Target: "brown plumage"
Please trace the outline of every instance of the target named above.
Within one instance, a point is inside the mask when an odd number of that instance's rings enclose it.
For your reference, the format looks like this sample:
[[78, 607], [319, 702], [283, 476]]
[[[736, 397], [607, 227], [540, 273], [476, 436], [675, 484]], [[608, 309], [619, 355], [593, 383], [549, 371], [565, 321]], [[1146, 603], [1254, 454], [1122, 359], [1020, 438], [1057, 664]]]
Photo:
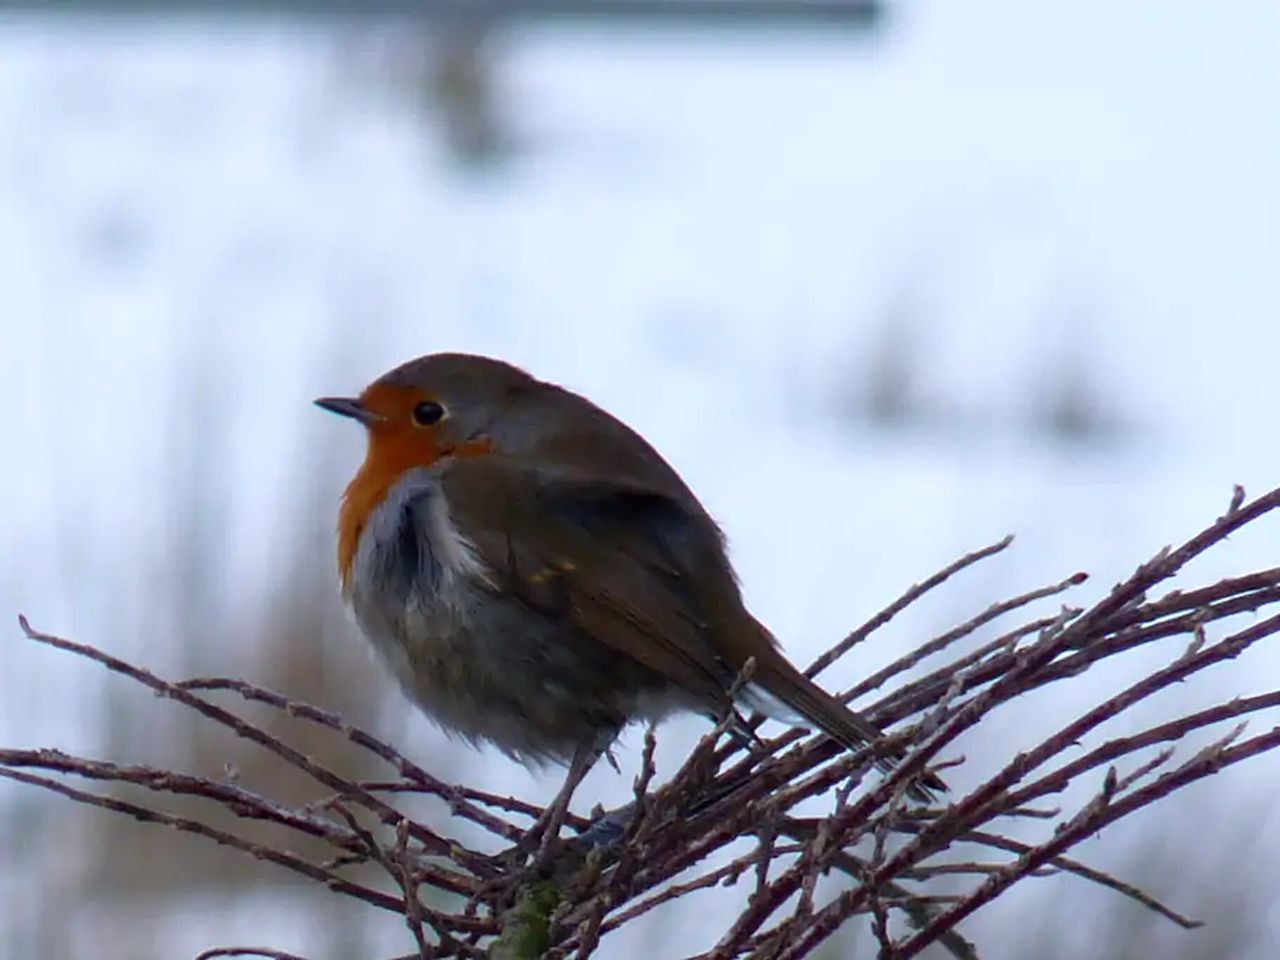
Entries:
[[[587, 400], [493, 359], [440, 353], [415, 360], [381, 377], [356, 399], [325, 398], [320, 406], [361, 421], [368, 430], [368, 455], [344, 496], [339, 523], [339, 561], [344, 593], [363, 631], [386, 660], [410, 697], [446, 730], [475, 741], [490, 741], [519, 759], [570, 762], [572, 782], [630, 721], [687, 709], [718, 717], [741, 706], [782, 707], [853, 750], [871, 744], [882, 766], [892, 765], [877, 729], [801, 674], [781, 654], [773, 637], [745, 608], [719, 529], [679, 476], [643, 438]], [[748, 658], [756, 659], [753, 680], [735, 705], [728, 690]]]

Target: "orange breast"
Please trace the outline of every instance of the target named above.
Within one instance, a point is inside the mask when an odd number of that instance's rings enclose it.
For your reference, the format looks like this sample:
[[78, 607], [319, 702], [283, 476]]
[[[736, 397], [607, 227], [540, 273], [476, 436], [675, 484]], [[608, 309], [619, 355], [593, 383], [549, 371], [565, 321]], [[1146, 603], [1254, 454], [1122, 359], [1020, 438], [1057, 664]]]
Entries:
[[385, 499], [388, 493], [406, 471], [422, 466], [428, 466], [440, 458], [438, 449], [423, 436], [409, 437], [399, 433], [384, 433], [375, 428], [369, 432], [369, 444], [366, 459], [344, 492], [338, 518], [338, 555], [340, 575], [344, 592], [348, 589], [352, 566], [362, 534], [373, 512]]
[[368, 432], [368, 449], [365, 460], [344, 493], [339, 513], [338, 528], [338, 556], [340, 577], [344, 592], [349, 590], [349, 580], [361, 537], [372, 514], [385, 499], [392, 488], [408, 470], [432, 465], [447, 456], [470, 457], [487, 454], [493, 449], [487, 440], [471, 441], [457, 447], [441, 447], [431, 431], [385, 430], [376, 425]]

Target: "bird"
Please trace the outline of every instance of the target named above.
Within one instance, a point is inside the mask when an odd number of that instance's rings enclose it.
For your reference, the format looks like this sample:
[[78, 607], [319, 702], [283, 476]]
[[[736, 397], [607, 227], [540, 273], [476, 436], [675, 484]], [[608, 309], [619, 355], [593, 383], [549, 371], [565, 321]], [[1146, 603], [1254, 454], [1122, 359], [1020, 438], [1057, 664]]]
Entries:
[[[569, 772], [556, 802], [564, 811], [577, 784], [629, 723], [690, 711], [721, 720], [751, 709], [820, 731], [850, 750], [871, 749], [882, 769], [890, 769], [901, 754], [884, 746], [882, 730], [818, 686], [786, 658], [771, 632], [747, 610], [721, 529], [678, 473], [640, 434], [586, 398], [498, 359], [461, 353], [433, 353], [402, 364], [379, 377], [355, 397], [319, 397], [317, 406], [364, 425], [367, 455], [340, 499], [336, 549], [342, 595], [360, 629], [413, 703], [446, 732], [478, 745], [488, 743], [526, 764], [563, 763]], [[916, 780], [909, 789], [915, 800], [929, 800], [933, 791]], [[750, 660], [749, 682], [734, 685]]]

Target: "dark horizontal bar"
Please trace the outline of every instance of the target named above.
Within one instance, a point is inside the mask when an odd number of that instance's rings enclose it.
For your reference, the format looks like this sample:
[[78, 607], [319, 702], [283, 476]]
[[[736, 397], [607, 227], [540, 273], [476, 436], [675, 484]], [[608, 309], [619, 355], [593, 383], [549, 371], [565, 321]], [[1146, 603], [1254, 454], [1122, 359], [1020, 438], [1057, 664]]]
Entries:
[[356, 17], [394, 16], [415, 19], [454, 21], [533, 22], [549, 20], [672, 22], [718, 26], [821, 25], [864, 27], [874, 25], [884, 12], [883, 0], [0, 0], [0, 13], [11, 11], [54, 13], [118, 13], [163, 15], [192, 13], [267, 14]]

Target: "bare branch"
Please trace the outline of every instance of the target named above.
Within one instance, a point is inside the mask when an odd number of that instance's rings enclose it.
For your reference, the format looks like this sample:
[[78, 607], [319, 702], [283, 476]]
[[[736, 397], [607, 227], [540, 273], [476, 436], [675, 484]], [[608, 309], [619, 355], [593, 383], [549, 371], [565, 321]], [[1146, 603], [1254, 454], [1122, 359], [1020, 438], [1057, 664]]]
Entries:
[[[631, 802], [617, 810], [565, 819], [580, 836], [558, 843], [538, 875], [519, 857], [487, 856], [460, 843], [450, 823], [432, 828], [405, 816], [390, 800], [411, 793], [436, 797], [456, 817], [518, 847], [545, 814], [538, 805], [445, 782], [336, 714], [239, 679], [208, 677], [174, 683], [96, 648], [36, 631], [19, 619], [28, 638], [93, 661], [237, 734], [309, 778], [323, 795], [299, 807], [238, 785], [141, 764], [119, 765], [48, 749], [0, 749], [0, 775], [86, 804], [202, 837], [283, 867], [333, 891], [398, 914], [413, 936], [416, 957], [588, 957], [618, 928], [723, 884], [742, 890], [741, 909], [703, 958], [798, 960], [811, 954], [847, 923], [856, 922], [875, 935], [881, 957], [910, 958], [933, 943], [966, 960], [979, 954], [955, 925], [1024, 879], [1065, 872], [1103, 886], [1188, 929], [1199, 924], [1150, 894], [1067, 855], [1080, 841], [1197, 781], [1280, 747], [1280, 725], [1246, 739], [1244, 720], [1280, 706], [1280, 687], [1239, 695], [1205, 708], [1120, 728], [1138, 705], [1233, 658], [1280, 633], [1280, 567], [1152, 596], [1156, 588], [1232, 533], [1280, 506], [1280, 489], [1249, 502], [1237, 487], [1225, 514], [1178, 547], [1163, 549], [1091, 606], [1054, 608], [1046, 604], [1084, 581], [1083, 573], [979, 607], [980, 611], [850, 688], [849, 698], [879, 692], [867, 716], [894, 730], [876, 750], [902, 750], [905, 758], [886, 776], [873, 772], [873, 750], [847, 751], [825, 737], [792, 730], [761, 740], [755, 732], [764, 721], [728, 713], [701, 739], [668, 782], [657, 782], [655, 731], [648, 730]], [[952, 749], [956, 739], [1015, 698], [1041, 697], [1052, 684], [1076, 683], [1087, 696], [1092, 669], [1130, 650], [1173, 639], [1167, 660], [1110, 697], [1098, 697], [1020, 753], [1009, 753], [966, 794], [913, 805], [908, 787], [928, 769], [966, 764]], [[222, 691], [334, 732], [334, 746], [373, 754], [395, 772], [385, 780], [351, 780], [207, 695]], [[825, 669], [924, 594], [1010, 545], [1008, 538], [963, 557], [912, 588], [814, 662], [810, 676]], [[269, 825], [274, 839], [256, 843], [206, 821], [215, 812]], [[83, 791], [67, 782], [77, 778], [145, 792], [146, 803]], [[348, 879], [339, 871], [355, 862], [376, 866], [389, 893]], [[1091, 784], [1092, 800], [1066, 814], [1043, 799]], [[325, 845], [330, 860], [318, 864], [289, 851], [287, 842], [300, 837]], [[302, 959], [270, 948], [224, 947], [201, 955]], [[177, 796], [198, 801], [205, 812], [182, 817], [160, 808]], [[433, 906], [423, 887], [455, 894], [464, 904], [450, 911]], [[929, 656], [939, 664], [914, 681], [891, 685]], [[999, 635], [974, 642], [975, 632], [993, 624]], [[831, 804], [825, 817], [806, 815], [818, 802]], [[1016, 823], [1022, 840], [1004, 835]], [[751, 679], [749, 663], [736, 685]]]

